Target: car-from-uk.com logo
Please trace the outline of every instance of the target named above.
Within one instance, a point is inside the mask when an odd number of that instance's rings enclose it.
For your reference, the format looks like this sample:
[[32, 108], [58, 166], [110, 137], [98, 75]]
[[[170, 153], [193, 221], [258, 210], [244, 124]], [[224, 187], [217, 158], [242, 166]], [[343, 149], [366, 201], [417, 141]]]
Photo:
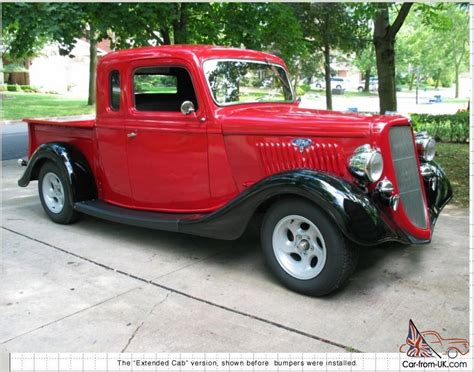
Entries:
[[450, 358], [455, 358], [460, 355], [466, 355], [469, 351], [469, 343], [467, 339], [459, 338], [443, 338], [437, 331], [429, 330], [420, 332], [417, 328], [412, 320], [410, 318], [409, 323], [408, 334], [406, 339], [406, 343], [402, 344], [398, 350], [402, 353], [406, 353], [408, 357], [429, 358], [436, 357], [441, 358], [442, 353]]

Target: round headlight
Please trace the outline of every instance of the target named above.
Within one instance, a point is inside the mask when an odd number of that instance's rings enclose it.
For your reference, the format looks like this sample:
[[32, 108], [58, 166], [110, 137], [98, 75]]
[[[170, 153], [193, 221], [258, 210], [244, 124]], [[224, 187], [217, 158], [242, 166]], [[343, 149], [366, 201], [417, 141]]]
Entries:
[[416, 138], [416, 143], [418, 148], [418, 152], [421, 159], [425, 161], [430, 161], [434, 159], [436, 150], [436, 141], [432, 138], [425, 132], [417, 133]]
[[423, 154], [422, 156], [424, 160], [429, 161], [433, 160], [435, 156], [436, 146], [436, 141], [433, 139], [431, 138], [427, 140], [425, 145], [423, 149]]
[[375, 150], [376, 151], [373, 151], [369, 162], [367, 168], [367, 175], [368, 179], [372, 182], [375, 182], [379, 180], [382, 174], [383, 170], [383, 160], [382, 156], [380, 152]]
[[370, 145], [365, 145], [356, 149], [355, 153], [350, 159], [349, 164], [349, 168], [352, 173], [356, 176], [360, 178], [365, 178], [372, 182], [376, 182], [381, 178], [383, 170], [383, 160], [382, 156], [380, 152], [371, 148]]

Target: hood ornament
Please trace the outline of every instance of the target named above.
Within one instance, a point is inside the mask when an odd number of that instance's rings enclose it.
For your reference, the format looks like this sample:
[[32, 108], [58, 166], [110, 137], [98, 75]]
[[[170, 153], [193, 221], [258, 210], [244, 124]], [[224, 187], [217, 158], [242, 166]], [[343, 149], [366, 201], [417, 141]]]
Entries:
[[303, 153], [306, 148], [312, 144], [312, 140], [311, 139], [303, 138], [298, 138], [296, 139], [295, 139], [291, 142], [293, 146], [298, 147], [301, 154], [302, 153]]

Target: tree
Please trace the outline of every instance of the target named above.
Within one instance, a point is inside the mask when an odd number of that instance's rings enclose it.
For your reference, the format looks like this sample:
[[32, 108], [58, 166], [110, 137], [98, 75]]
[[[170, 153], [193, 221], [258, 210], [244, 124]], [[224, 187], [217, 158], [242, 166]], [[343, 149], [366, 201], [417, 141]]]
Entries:
[[27, 58], [32, 56], [39, 52], [46, 43], [53, 40], [58, 42], [61, 53], [67, 53], [73, 46], [77, 35], [77, 31], [82, 25], [82, 21], [76, 17], [70, 17], [71, 14], [76, 14], [79, 10], [76, 4], [66, 3], [4, 3], [2, 11], [2, 51], [7, 58], [11, 60], [15, 60]]
[[84, 37], [90, 41], [90, 71], [88, 104], [92, 105], [95, 101], [95, 73], [97, 61], [97, 42], [106, 36], [107, 26], [103, 21], [108, 13], [104, 8], [111, 7], [111, 4], [85, 3], [4, 3], [2, 32], [8, 36], [8, 45], [4, 45], [5, 54], [14, 60], [30, 57], [34, 55], [48, 42], [57, 42], [61, 55], [67, 55], [74, 47], [78, 38]]
[[298, 16], [303, 30], [312, 51], [320, 50], [323, 54], [324, 58], [324, 70], [326, 86], [326, 103], [327, 109], [332, 110], [331, 71], [331, 50], [336, 49], [343, 51], [351, 51], [355, 50], [363, 43], [368, 31], [367, 25], [362, 18], [359, 18], [353, 6], [341, 3], [302, 3], [293, 5], [295, 12]]
[[440, 38], [444, 39], [444, 43], [440, 47], [445, 50], [445, 60], [449, 61], [454, 68], [455, 80], [455, 98], [459, 98], [459, 75], [461, 70], [468, 67], [469, 35], [469, 14], [467, 4], [452, 4], [446, 4], [441, 11], [436, 14], [436, 21], [431, 24], [432, 29], [440, 34]]
[[398, 75], [408, 74], [408, 84], [411, 91], [415, 77], [415, 68], [419, 68], [422, 78], [432, 80], [435, 87], [439, 86], [441, 79], [450, 81], [453, 77], [456, 83], [456, 96], [459, 92], [459, 73], [468, 67], [468, 14], [467, 7], [461, 4], [442, 4], [442, 6], [430, 7], [418, 5], [407, 17], [403, 27], [398, 36], [396, 46]]
[[396, 37], [408, 14], [414, 3], [403, 3], [398, 10], [394, 21], [390, 23], [390, 3], [378, 3], [375, 14], [373, 38], [376, 54], [376, 63], [379, 82], [378, 87], [380, 106], [380, 111], [382, 114], [388, 111], [397, 111], [395, 75], [395, 43]]
[[356, 53], [354, 63], [362, 74], [363, 74], [365, 83], [364, 86], [364, 91], [367, 92], [370, 90], [370, 78], [372, 75], [372, 73], [375, 69], [376, 64], [375, 57], [375, 53], [374, 49], [373, 44], [368, 44], [365, 48], [359, 49]]

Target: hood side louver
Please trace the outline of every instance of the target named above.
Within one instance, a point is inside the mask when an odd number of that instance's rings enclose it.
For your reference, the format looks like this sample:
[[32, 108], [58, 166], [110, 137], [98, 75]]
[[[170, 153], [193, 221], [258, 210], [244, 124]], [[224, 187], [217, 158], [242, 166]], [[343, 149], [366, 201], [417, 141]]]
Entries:
[[326, 143], [314, 143], [300, 152], [299, 148], [289, 143], [267, 142], [258, 142], [256, 145], [259, 151], [263, 167], [267, 175], [278, 173], [294, 169], [311, 169], [331, 173], [336, 175], [343, 176], [346, 172], [346, 167], [340, 154], [340, 150], [338, 144]]

